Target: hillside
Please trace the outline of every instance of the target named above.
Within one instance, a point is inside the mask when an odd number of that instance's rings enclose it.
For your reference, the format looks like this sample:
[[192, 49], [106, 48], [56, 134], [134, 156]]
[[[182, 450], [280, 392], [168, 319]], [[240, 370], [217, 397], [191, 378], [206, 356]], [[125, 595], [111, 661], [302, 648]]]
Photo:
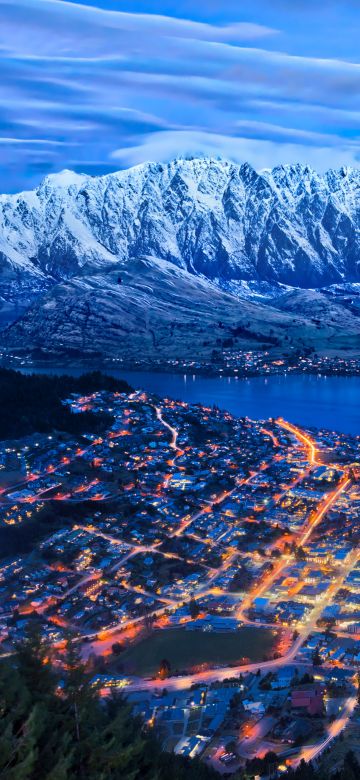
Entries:
[[[30, 349], [45, 348], [59, 353], [65, 350], [88, 354], [96, 351], [113, 356], [119, 355], [128, 360], [183, 358], [210, 358], [214, 350], [253, 349], [274, 349], [287, 350], [291, 347], [302, 350], [306, 347], [317, 349], [356, 349], [360, 341], [360, 319], [343, 307], [330, 303], [325, 296], [306, 291], [290, 292], [281, 295], [272, 305], [239, 298], [218, 288], [215, 284], [166, 262], [142, 257], [130, 266], [119, 266], [113, 270], [76, 278], [57, 285], [36, 302], [22, 318], [9, 327], [2, 337], [2, 342], [9, 348], [22, 349], [25, 345]], [[318, 297], [325, 302], [322, 313], [318, 313]]]

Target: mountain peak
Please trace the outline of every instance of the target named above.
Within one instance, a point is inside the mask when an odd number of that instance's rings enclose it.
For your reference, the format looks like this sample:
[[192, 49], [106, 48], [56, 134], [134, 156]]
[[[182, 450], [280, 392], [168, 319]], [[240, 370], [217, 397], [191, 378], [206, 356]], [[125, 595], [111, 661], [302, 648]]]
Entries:
[[345, 168], [322, 175], [303, 165], [283, 165], [257, 173], [248, 162], [239, 165], [223, 158], [209, 157], [184, 157], [165, 163], [146, 163], [130, 169], [95, 177], [66, 170], [46, 177], [36, 191], [0, 198], [0, 259], [3, 272], [0, 278], [0, 296], [11, 301], [24, 294], [33, 297], [56, 282], [111, 267], [117, 263], [130, 264], [139, 256], [155, 257], [224, 285], [241, 280], [313, 288], [340, 282], [360, 281], [360, 211], [359, 206], [360, 170]]
[[140, 163], [127, 169], [122, 169], [118, 171], [98, 176], [82, 173], [78, 173], [69, 169], [65, 169], [59, 172], [48, 174], [39, 185], [38, 190], [47, 186], [68, 189], [73, 186], [80, 187], [88, 182], [123, 180], [135, 175], [163, 174], [167, 172], [184, 169], [190, 170], [203, 171], [213, 168], [225, 171], [237, 171], [247, 175], [263, 176], [268, 179], [284, 179], [293, 180], [297, 177], [301, 180], [313, 178], [326, 182], [331, 176], [333, 179], [354, 178], [360, 177], [360, 170], [349, 166], [343, 166], [339, 169], [330, 169], [322, 174], [315, 171], [310, 165], [301, 163], [291, 163], [279, 164], [272, 168], [265, 168], [257, 170], [248, 162], [236, 163], [221, 155], [202, 156], [196, 155], [179, 155], [166, 162], [159, 162], [151, 161]]
[[39, 189], [45, 186], [56, 186], [60, 188], [67, 189], [73, 186], [81, 186], [84, 182], [90, 178], [87, 174], [80, 174], [68, 169], [65, 169], [57, 173], [48, 174], [42, 181]]

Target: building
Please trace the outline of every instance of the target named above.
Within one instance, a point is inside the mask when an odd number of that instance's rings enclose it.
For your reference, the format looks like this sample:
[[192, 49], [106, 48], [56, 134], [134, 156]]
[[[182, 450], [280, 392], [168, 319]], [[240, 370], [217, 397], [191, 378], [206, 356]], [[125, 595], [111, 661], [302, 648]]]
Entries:
[[293, 709], [298, 709], [304, 711], [311, 716], [323, 714], [324, 706], [324, 694], [322, 685], [312, 684], [307, 685], [304, 685], [293, 690], [291, 696], [291, 705]]

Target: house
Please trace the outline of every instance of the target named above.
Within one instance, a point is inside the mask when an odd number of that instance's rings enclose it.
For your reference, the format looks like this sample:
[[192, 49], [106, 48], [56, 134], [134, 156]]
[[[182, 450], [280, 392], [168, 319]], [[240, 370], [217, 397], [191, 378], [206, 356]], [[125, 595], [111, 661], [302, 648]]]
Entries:
[[243, 706], [245, 710], [253, 715], [258, 716], [263, 716], [265, 713], [265, 707], [262, 701], [252, 702], [254, 701], [247, 700], [243, 700]]
[[276, 676], [276, 679], [271, 682], [271, 688], [274, 690], [285, 688], [290, 688], [292, 682], [296, 676], [296, 667], [291, 666], [289, 667], [284, 667], [280, 669]]
[[298, 709], [306, 712], [307, 714], [312, 716], [317, 715], [322, 715], [324, 708], [324, 691], [322, 686], [318, 684], [306, 684], [294, 689], [291, 694], [291, 707], [294, 709]]

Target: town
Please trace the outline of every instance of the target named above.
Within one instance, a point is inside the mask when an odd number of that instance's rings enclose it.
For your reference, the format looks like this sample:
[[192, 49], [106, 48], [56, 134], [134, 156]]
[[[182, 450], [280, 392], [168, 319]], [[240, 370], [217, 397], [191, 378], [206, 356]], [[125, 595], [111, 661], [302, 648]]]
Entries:
[[[232, 377], [236, 379], [263, 376], [272, 376], [292, 374], [302, 374], [324, 376], [360, 376], [360, 361], [358, 355], [345, 355], [317, 354], [309, 350], [300, 351], [292, 349], [285, 353], [279, 350], [257, 349], [236, 349], [227, 347], [225, 343], [214, 350], [210, 360], [193, 359], [189, 360], [176, 358], [167, 360], [161, 359], [144, 360], [142, 359], [129, 361], [123, 358], [115, 357], [104, 358], [104, 366], [108, 368], [120, 368], [131, 371], [135, 370], [156, 371], [178, 373], [190, 376], [205, 376]], [[21, 354], [3, 354], [3, 361], [15, 365], [22, 361], [24, 365], [30, 366], [37, 362], [32, 360], [31, 355], [25, 356]], [[46, 364], [40, 361], [39, 365]], [[47, 356], [44, 352], [43, 359]]]
[[29, 621], [38, 621], [60, 667], [65, 640], [70, 634], [78, 644], [94, 685], [104, 697], [120, 689], [145, 723], [156, 731], [165, 749], [189, 757], [197, 756], [223, 774], [270, 757], [278, 773], [297, 766], [301, 759], [319, 761], [340, 760], [345, 745], [360, 749], [360, 711], [358, 700], [360, 661], [360, 469], [359, 437], [327, 430], [306, 430], [279, 418], [267, 420], [238, 419], [215, 406], [192, 405], [142, 392], [125, 393], [100, 391], [84, 396], [73, 394], [64, 401], [75, 416], [88, 411], [107, 414], [112, 423], [104, 431], [76, 436], [64, 433], [36, 434], [0, 445], [0, 529], [24, 529], [25, 548], [0, 560], [0, 652], [6, 657], [23, 636]]
[[[219, 344], [219, 349], [214, 350], [210, 360], [203, 359], [157, 358], [146, 359], [142, 358], [128, 360], [123, 357], [102, 355], [88, 350], [83, 352], [79, 358], [80, 364], [84, 366], [84, 370], [95, 363], [104, 370], [147, 371], [183, 374], [187, 376], [204, 376], [244, 378], [293, 374], [301, 374], [321, 376], [360, 376], [360, 360], [357, 354], [338, 355], [324, 354], [317, 354], [310, 350], [289, 349], [286, 353], [273, 349], [236, 349], [225, 344]], [[0, 365], [16, 368], [29, 369], [47, 367], [49, 356], [46, 350], [38, 349], [32, 351], [22, 349], [14, 350], [0, 347]], [[73, 368], [73, 358], [65, 349], [58, 352], [58, 360], [64, 367]]]

